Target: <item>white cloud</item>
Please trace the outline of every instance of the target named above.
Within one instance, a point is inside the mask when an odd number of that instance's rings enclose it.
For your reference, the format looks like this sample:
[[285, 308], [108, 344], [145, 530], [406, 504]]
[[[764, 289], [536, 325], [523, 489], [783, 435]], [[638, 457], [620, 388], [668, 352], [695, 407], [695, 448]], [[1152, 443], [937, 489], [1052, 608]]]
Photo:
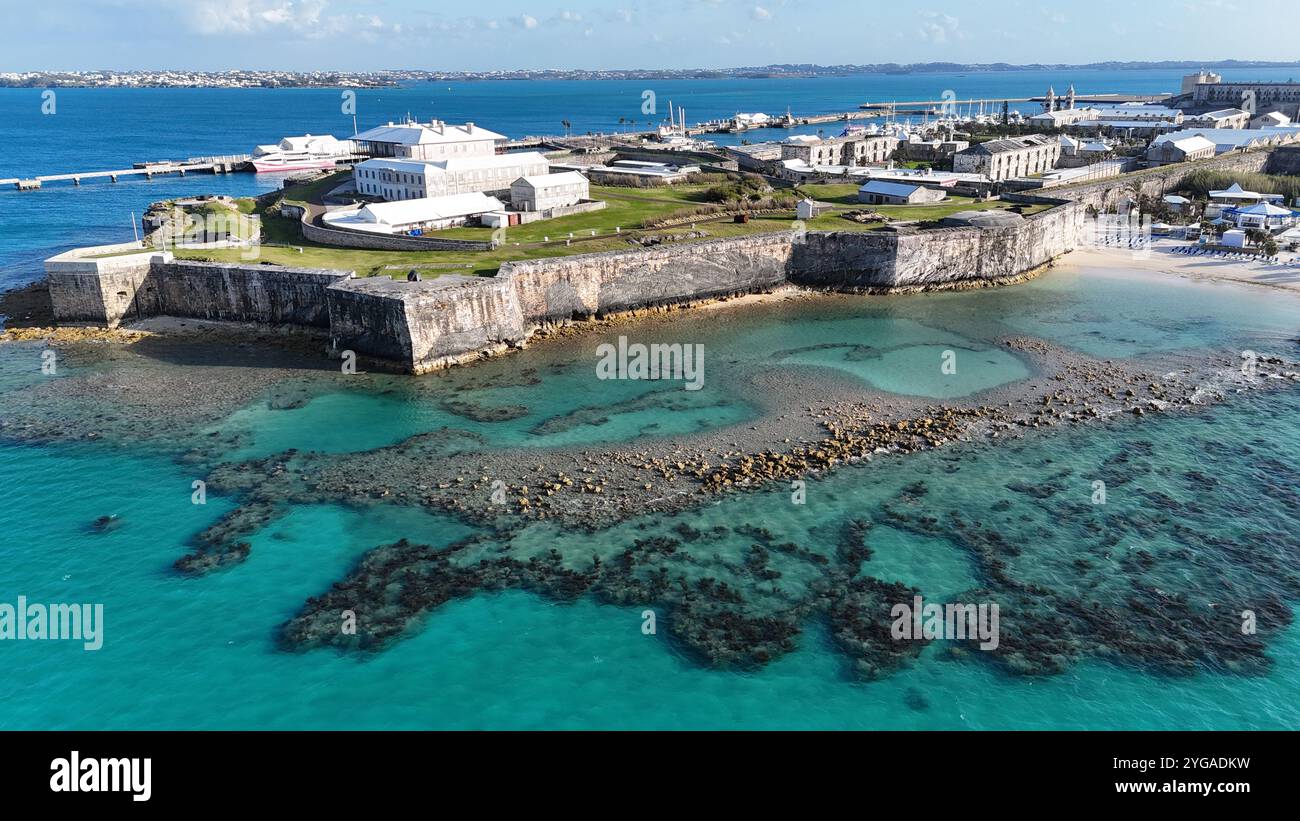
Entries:
[[196, 0], [186, 7], [187, 22], [192, 30], [204, 35], [238, 34], [253, 34], [266, 31], [290, 31], [306, 34], [312, 34], [331, 24], [322, 17], [327, 0], [212, 0]]
[[539, 25], [538, 20], [530, 15], [525, 14], [516, 20], [516, 24], [521, 27], [529, 30], [536, 29]]
[[922, 40], [937, 44], [943, 44], [962, 36], [959, 27], [960, 23], [959, 19], [950, 15], [934, 12], [927, 12], [923, 14], [924, 20], [919, 30], [919, 35]]
[[765, 21], [771, 19], [772, 15], [769, 10], [761, 6], [754, 6], [750, 15], [753, 20], [760, 21]]

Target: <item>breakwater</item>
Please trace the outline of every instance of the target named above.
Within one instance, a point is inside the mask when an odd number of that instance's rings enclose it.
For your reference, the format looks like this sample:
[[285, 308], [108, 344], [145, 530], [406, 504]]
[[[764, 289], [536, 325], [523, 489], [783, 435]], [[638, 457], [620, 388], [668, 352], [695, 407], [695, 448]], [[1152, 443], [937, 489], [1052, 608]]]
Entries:
[[355, 277], [354, 272], [247, 264], [220, 264], [177, 261], [170, 254], [123, 246], [77, 250], [46, 261], [56, 319], [109, 325], [158, 314], [200, 318], [327, 327], [334, 351], [351, 351], [418, 374], [525, 344], [533, 333], [550, 325], [636, 310], [772, 290], [784, 286], [868, 292], [927, 290], [1015, 281], [1081, 245], [1089, 215], [1167, 191], [1197, 168], [1256, 171], [1296, 158], [1272, 159], [1272, 152], [1255, 152], [1159, 169], [1073, 188], [1054, 189], [1051, 197], [1021, 194], [1014, 199], [1052, 206], [1010, 226], [827, 232], [790, 231], [653, 248], [508, 262], [492, 278], [442, 277], [420, 282]]

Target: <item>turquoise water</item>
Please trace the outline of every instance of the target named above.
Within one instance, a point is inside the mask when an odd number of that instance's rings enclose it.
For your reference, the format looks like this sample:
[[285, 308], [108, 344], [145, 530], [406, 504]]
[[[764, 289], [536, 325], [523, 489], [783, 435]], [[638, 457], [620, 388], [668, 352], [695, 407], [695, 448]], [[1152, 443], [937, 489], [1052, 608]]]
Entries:
[[[1105, 653], [1084, 635], [1073, 640], [1079, 656], [1054, 676], [1016, 677], [984, 660], [929, 647], [910, 665], [869, 684], [858, 680], [823, 622], [806, 620], [792, 652], [755, 671], [719, 671], [703, 666], [661, 631], [642, 635], [642, 606], [613, 606], [585, 597], [565, 605], [519, 590], [454, 600], [430, 613], [410, 636], [375, 655], [277, 650], [275, 628], [345, 575], [370, 548], [402, 538], [441, 546], [479, 532], [459, 521], [396, 505], [300, 504], [253, 535], [247, 562], [198, 579], [171, 570], [191, 539], [236, 504], [213, 494], [203, 507], [189, 502], [195, 469], [175, 457], [214, 440], [233, 443], [219, 458], [236, 460], [297, 449], [342, 454], [392, 446], [418, 434], [445, 431], [448, 451], [500, 450], [526, 458], [559, 446], [637, 442], [752, 423], [765, 412], [764, 379], [784, 376], [928, 399], [966, 397], [1035, 374], [1029, 361], [995, 343], [1008, 333], [1040, 336], [1097, 357], [1139, 357], [1157, 352], [1258, 350], [1295, 356], [1300, 297], [1275, 291], [1110, 272], [1061, 270], [1023, 286], [976, 292], [797, 302], [738, 312], [687, 314], [639, 329], [637, 340], [700, 343], [706, 350], [705, 389], [690, 393], [670, 383], [596, 382], [594, 346], [624, 331], [585, 337], [420, 379], [311, 373], [195, 431], [179, 426], [168, 444], [0, 445], [0, 600], [104, 603], [106, 643], [98, 653], [64, 642], [0, 642], [0, 728], [1177, 728], [1300, 728], [1300, 630], [1295, 622], [1263, 623], [1269, 666], [1251, 674], [1209, 669], [1174, 677]], [[1281, 599], [1294, 612], [1300, 507], [1286, 485], [1300, 468], [1300, 397], [1294, 391], [1245, 397], [1196, 413], [1049, 432], [999, 447], [971, 445], [849, 468], [809, 484], [807, 505], [791, 505], [787, 487], [726, 499], [688, 514], [636, 519], [595, 534], [567, 533], [541, 522], [515, 534], [509, 547], [521, 556], [553, 547], [576, 562], [617, 553], [632, 539], [749, 524], [815, 554], [828, 554], [844, 520], [875, 519], [859, 574], [918, 587], [930, 600], [957, 597], [981, 584], [981, 566], [950, 521], [980, 521], [1020, 548], [1009, 564], [1017, 577], [1082, 600], [1123, 601], [1130, 578], [1201, 600], [1239, 595]], [[39, 90], [0, 90], [0, 178], [127, 165], [137, 160], [234, 152], [292, 133], [349, 132], [334, 90], [60, 90], [58, 115], [41, 116]], [[655, 88], [698, 120], [752, 110], [816, 113], [849, 109], [866, 100], [1029, 95], [1073, 82], [1085, 93], [1173, 90], [1181, 71], [879, 76], [820, 80], [665, 82]], [[128, 240], [133, 219], [154, 199], [205, 192], [249, 195], [279, 187], [275, 176], [231, 175], [51, 187], [37, 193], [0, 192], [0, 288], [39, 278], [43, 258], [74, 245]], [[639, 111], [644, 82], [455, 84], [360, 91], [361, 126], [412, 114], [478, 122], [512, 136], [556, 131], [562, 116], [578, 131], [615, 129], [619, 115]], [[38, 345], [0, 346], [0, 414], [42, 380]], [[734, 532], [670, 571], [689, 579], [729, 576], [752, 544]], [[927, 533], [881, 518], [919, 480], [939, 529]], [[774, 554], [784, 592], [806, 591], [821, 575], [810, 562]], [[99, 362], [69, 354], [57, 378], [77, 379], [141, 361]], [[1106, 508], [1085, 507], [1099, 475], [1111, 485]], [[1140, 551], [1155, 560], [1134, 577], [1131, 560]], [[104, 515], [118, 518], [101, 533], [91, 525]], [[1053, 487], [1043, 499], [1015, 489]], [[950, 350], [956, 371], [940, 370]]]
[[[169, 569], [190, 538], [230, 509], [234, 500], [211, 496], [206, 507], [190, 504], [192, 472], [165, 453], [107, 444], [0, 446], [0, 599], [104, 603], [107, 639], [98, 653], [60, 642], [4, 642], [0, 728], [614, 728], [1300, 728], [1300, 626], [1267, 624], [1269, 667], [1262, 675], [1210, 670], [1175, 677], [1100, 655], [1084, 639], [1081, 657], [1058, 676], [1018, 677], [980, 659], [930, 646], [909, 666], [872, 683], [859, 682], [819, 621], [804, 623], [795, 651], [758, 670], [720, 671], [703, 666], [660, 631], [642, 635], [641, 606], [612, 606], [585, 597], [564, 605], [518, 590], [453, 601], [430, 613], [409, 637], [374, 655], [277, 650], [274, 629], [347, 572], [373, 546], [403, 538], [440, 546], [477, 532], [456, 520], [394, 505], [299, 505], [252, 536], [247, 562], [202, 578], [183, 578]], [[968, 445], [848, 468], [808, 485], [807, 505], [791, 505], [787, 488], [733, 496], [687, 514], [639, 518], [595, 534], [566, 533], [543, 521], [514, 534], [514, 548], [543, 545], [577, 557], [615, 553], [632, 538], [747, 523], [819, 553], [833, 550], [832, 532], [844, 519], [876, 516], [919, 479], [932, 516], [978, 519], [1021, 547], [1011, 564], [1018, 577], [1076, 595], [1111, 597], [1131, 550], [1148, 550], [1159, 559], [1146, 578], [1166, 590], [1193, 589], [1211, 597], [1230, 587], [1290, 599], [1294, 575], [1264, 562], [1295, 556], [1300, 510], [1285, 501], [1284, 471], [1300, 472], [1300, 395], [1293, 391], [1245, 396], [1203, 411], [1044, 433], [1000, 446]], [[664, 432], [754, 418], [762, 403], [727, 395], [727, 387], [768, 371], [813, 369], [833, 379], [916, 395], [956, 395], [1025, 376], [1028, 366], [991, 346], [1000, 333], [1031, 332], [1107, 357], [1189, 348], [1293, 350], [1300, 299], [1275, 292], [1128, 275], [1059, 271], [1027, 285], [990, 291], [796, 303], [723, 315], [681, 315], [658, 333], [702, 342], [712, 371], [696, 407], [657, 415]], [[656, 434], [635, 401], [663, 385], [594, 385], [592, 340], [544, 347], [442, 376], [311, 391], [287, 408], [254, 402], [216, 427], [246, 434], [249, 454], [293, 447], [348, 451], [379, 447], [442, 426], [475, 434], [477, 447], [532, 450], [577, 442], [629, 441]], [[923, 534], [877, 520], [861, 573], [914, 586], [933, 599], [958, 595], [979, 585], [979, 564], [951, 530]], [[1178, 558], [1177, 522], [1208, 538], [1249, 547], [1257, 561], [1228, 561], [1205, 542], [1191, 561]], [[477, 423], [441, 407], [448, 394], [486, 406], [528, 408], [524, 417]], [[733, 535], [706, 550], [694, 572], [722, 577], [750, 543]], [[781, 556], [782, 585], [792, 591], [816, 582], [817, 567]], [[955, 386], [934, 381], [940, 352], [952, 349], [968, 378]], [[1107, 507], [1082, 513], [1098, 475], [1112, 484]], [[1120, 541], [1108, 559], [1090, 523]], [[1012, 489], [1017, 483], [1057, 488], [1044, 499]], [[1179, 505], [1177, 515], [1154, 519], [1154, 501]], [[7, 390], [24, 384], [7, 352]], [[120, 525], [95, 533], [90, 524], [107, 514]], [[1096, 564], [1083, 573], [1072, 562], [1083, 554]]]

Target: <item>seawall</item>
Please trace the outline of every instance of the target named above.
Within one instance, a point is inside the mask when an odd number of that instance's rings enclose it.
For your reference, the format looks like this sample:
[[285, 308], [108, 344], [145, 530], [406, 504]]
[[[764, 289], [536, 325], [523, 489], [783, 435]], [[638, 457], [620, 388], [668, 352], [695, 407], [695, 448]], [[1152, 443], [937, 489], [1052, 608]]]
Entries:
[[56, 319], [62, 322], [88, 322], [114, 328], [125, 321], [160, 315], [258, 323], [329, 327], [326, 287], [354, 276], [353, 272], [328, 269], [294, 268], [259, 264], [213, 263], [175, 260], [170, 252], [147, 249], [133, 243], [80, 249], [46, 260], [46, 270]]
[[785, 285], [860, 292], [925, 290], [1013, 282], [1081, 245], [1091, 212], [1113, 210], [1142, 196], [1159, 196], [1199, 168], [1258, 171], [1278, 162], [1300, 166], [1300, 151], [1270, 161], [1271, 152], [1261, 151], [1166, 167], [1086, 185], [1051, 189], [1051, 197], [1023, 193], [1006, 198], [1052, 206], [1009, 227], [813, 232], [791, 231], [630, 250], [508, 262], [491, 278], [448, 276], [417, 282], [357, 277], [347, 271], [176, 261], [166, 253], [123, 246], [73, 251], [46, 262], [57, 319], [109, 325], [157, 314], [329, 328], [332, 349], [393, 363], [409, 372], [425, 372], [525, 344], [532, 334], [548, 325], [633, 310], [771, 290]]

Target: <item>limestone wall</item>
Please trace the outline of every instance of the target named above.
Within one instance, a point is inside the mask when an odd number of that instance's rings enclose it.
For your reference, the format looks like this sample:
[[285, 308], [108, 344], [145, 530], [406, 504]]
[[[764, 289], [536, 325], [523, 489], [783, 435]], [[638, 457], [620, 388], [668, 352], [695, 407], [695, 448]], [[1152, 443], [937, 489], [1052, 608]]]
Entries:
[[520, 344], [544, 324], [630, 310], [768, 290], [786, 284], [847, 290], [919, 289], [1005, 281], [1044, 265], [1081, 243], [1089, 209], [1109, 210], [1141, 194], [1156, 196], [1177, 185], [1190, 171], [1206, 167], [1248, 171], [1300, 165], [1300, 150], [1271, 161], [1269, 151], [1238, 154], [1091, 184], [1054, 189], [1052, 198], [1021, 194], [1014, 199], [1054, 206], [1010, 227], [888, 231], [784, 232], [675, 245], [506, 263], [493, 278], [446, 276], [420, 282], [398, 282], [383, 278], [355, 279], [352, 272], [272, 266], [179, 262], [153, 252], [103, 257], [104, 249], [83, 249], [46, 262], [57, 318], [114, 324], [131, 317], [158, 314], [329, 327], [335, 348], [394, 362], [410, 371], [422, 372]]
[[1192, 172], [1202, 170], [1257, 172], [1263, 170], [1274, 151], [1253, 151], [1242, 153], [1234, 153], [1196, 162], [1162, 166], [1123, 177], [1082, 185], [1058, 187], [1052, 190], [1052, 196], [1066, 198], [1091, 207], [1100, 212], [1115, 212], [1123, 208], [1126, 203], [1135, 203], [1140, 196], [1157, 197], [1177, 187]]
[[219, 320], [329, 327], [329, 314], [325, 289], [338, 281], [352, 277], [352, 272], [327, 269], [295, 268], [267, 265], [155, 260], [136, 301], [145, 314], [192, 317]]
[[424, 372], [523, 343], [528, 333], [511, 282], [499, 279], [446, 277], [418, 282], [395, 281], [387, 278], [354, 279], [341, 282], [328, 289], [331, 347], [338, 352], [349, 350], [371, 357], [394, 361], [414, 372]]
[[536, 324], [666, 304], [765, 290], [784, 284], [791, 254], [792, 233], [714, 240], [689, 244], [505, 263], [496, 277], [512, 283], [524, 321]]
[[148, 314], [136, 304], [137, 294], [144, 285], [154, 260], [166, 261], [171, 259], [171, 253], [143, 249], [137, 242], [75, 249], [47, 260], [45, 265], [55, 319], [61, 322], [85, 322], [114, 327], [126, 320]]

